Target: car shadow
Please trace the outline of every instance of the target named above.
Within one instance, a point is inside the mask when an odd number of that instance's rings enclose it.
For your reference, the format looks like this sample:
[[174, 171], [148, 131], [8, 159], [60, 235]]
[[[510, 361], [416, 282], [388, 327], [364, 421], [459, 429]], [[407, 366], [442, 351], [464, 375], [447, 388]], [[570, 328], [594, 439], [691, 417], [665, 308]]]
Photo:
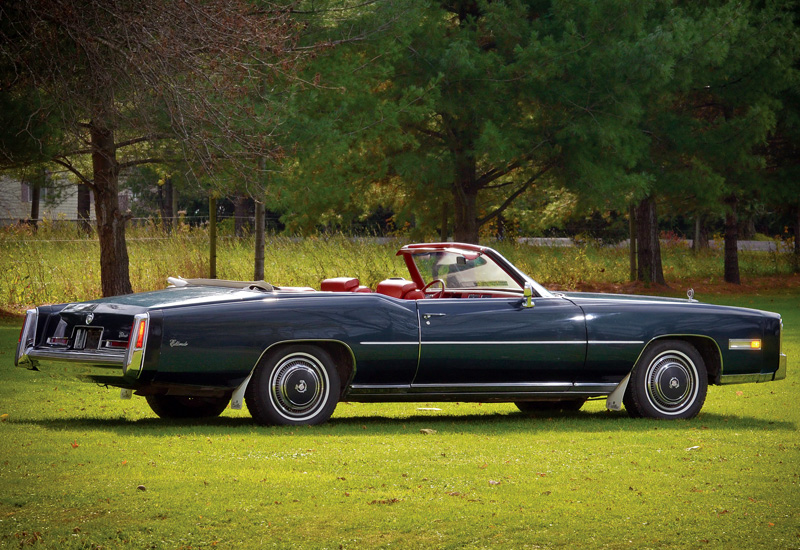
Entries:
[[353, 416], [334, 418], [319, 426], [259, 426], [249, 417], [234, 417], [224, 416], [208, 419], [173, 420], [153, 417], [134, 419], [123, 417], [105, 418], [85, 417], [70, 419], [63, 418], [9, 419], [9, 424], [32, 424], [48, 430], [58, 431], [69, 430], [108, 431], [120, 434], [175, 436], [186, 435], [189, 428], [194, 435], [222, 435], [234, 432], [260, 432], [265, 434], [286, 435], [312, 430], [324, 431], [328, 435], [356, 436], [361, 435], [374, 436], [377, 431], [388, 435], [417, 433], [421, 430], [432, 429], [438, 433], [497, 434], [537, 430], [545, 427], [548, 431], [586, 433], [606, 433], [611, 429], [626, 432], [647, 432], [655, 430], [670, 432], [681, 432], [689, 430], [742, 430], [797, 431], [796, 424], [789, 421], [704, 413], [691, 420], [664, 420], [631, 418], [624, 412], [607, 411], [589, 412], [578, 411], [541, 414], [530, 414], [518, 412], [480, 414], [442, 415], [416, 414], [400, 418], [376, 415]]

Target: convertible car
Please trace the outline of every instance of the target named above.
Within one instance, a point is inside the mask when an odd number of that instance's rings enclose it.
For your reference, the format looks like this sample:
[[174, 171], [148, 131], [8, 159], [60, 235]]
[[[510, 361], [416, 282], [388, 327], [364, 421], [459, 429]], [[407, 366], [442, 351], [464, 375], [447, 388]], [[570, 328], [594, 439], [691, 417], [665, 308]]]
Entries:
[[322, 281], [320, 289], [274, 286], [264, 282], [169, 278], [169, 289], [69, 304], [41, 306], [27, 311], [14, 362], [28, 369], [71, 373], [87, 381], [121, 388], [121, 397], [144, 396], [154, 413], [163, 418], [211, 417], [244, 404], [259, 424], [317, 424], [328, 420], [339, 401], [362, 402], [513, 402], [524, 412], [579, 409], [588, 398], [606, 398], [606, 407], [635, 416], [677, 420], [696, 416], [704, 404], [708, 385], [780, 380], [786, 377], [787, 359], [781, 348], [782, 319], [777, 313], [704, 304], [697, 300], [548, 291], [489, 247], [454, 243], [410, 244], [399, 250], [411, 278], [389, 278], [372, 289], [347, 276]]

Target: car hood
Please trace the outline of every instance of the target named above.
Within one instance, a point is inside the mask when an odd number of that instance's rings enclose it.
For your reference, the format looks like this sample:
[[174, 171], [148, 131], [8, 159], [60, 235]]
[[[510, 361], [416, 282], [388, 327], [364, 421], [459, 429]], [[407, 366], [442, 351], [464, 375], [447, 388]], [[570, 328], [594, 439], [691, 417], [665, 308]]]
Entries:
[[679, 303], [698, 303], [697, 300], [691, 300], [684, 298], [662, 297], [643, 295], [609, 294], [603, 293], [575, 292], [558, 292], [562, 295], [571, 300], [591, 300], [595, 301], [600, 300], [614, 302], [640, 302]]

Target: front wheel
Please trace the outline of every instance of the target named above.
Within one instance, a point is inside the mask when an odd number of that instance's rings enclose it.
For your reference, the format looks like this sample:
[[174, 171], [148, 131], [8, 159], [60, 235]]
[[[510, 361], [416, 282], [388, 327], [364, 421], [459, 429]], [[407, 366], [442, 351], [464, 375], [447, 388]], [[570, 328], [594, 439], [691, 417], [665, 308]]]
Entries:
[[295, 345], [282, 348], [270, 354], [255, 370], [245, 393], [245, 398], [249, 411], [257, 423], [264, 425], [313, 425], [322, 423], [328, 420], [334, 411], [339, 398], [340, 378], [331, 357], [321, 348], [310, 345]]
[[707, 371], [702, 357], [692, 345], [684, 341], [674, 340], [668, 340], [651, 345], [643, 354], [633, 372], [623, 402], [630, 416], [664, 419], [686, 419], [695, 417], [703, 406], [707, 392], [708, 382]]
[[230, 396], [220, 397], [198, 397], [163, 395], [146, 395], [146, 401], [155, 414], [162, 418], [172, 419], [210, 418], [219, 416], [226, 408], [230, 400]]

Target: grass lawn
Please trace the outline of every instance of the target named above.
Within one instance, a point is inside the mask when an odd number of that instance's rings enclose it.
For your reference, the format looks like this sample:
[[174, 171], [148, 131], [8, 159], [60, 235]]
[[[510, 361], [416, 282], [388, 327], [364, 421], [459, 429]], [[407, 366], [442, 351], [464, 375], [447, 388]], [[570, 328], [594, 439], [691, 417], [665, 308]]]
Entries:
[[702, 300], [779, 311], [785, 319], [784, 351], [789, 354], [789, 377], [781, 382], [710, 388], [704, 411], [692, 421], [652, 421], [605, 410], [602, 401], [588, 403], [580, 413], [526, 418], [513, 405], [445, 404], [340, 404], [331, 422], [315, 428], [258, 428], [244, 411], [228, 411], [214, 421], [182, 423], [157, 420], [141, 397], [121, 402], [116, 391], [12, 367], [19, 326], [17, 319], [0, 322], [0, 548], [482, 548], [800, 548], [800, 378], [800, 292], [795, 289], [759, 295], [697, 296]]

